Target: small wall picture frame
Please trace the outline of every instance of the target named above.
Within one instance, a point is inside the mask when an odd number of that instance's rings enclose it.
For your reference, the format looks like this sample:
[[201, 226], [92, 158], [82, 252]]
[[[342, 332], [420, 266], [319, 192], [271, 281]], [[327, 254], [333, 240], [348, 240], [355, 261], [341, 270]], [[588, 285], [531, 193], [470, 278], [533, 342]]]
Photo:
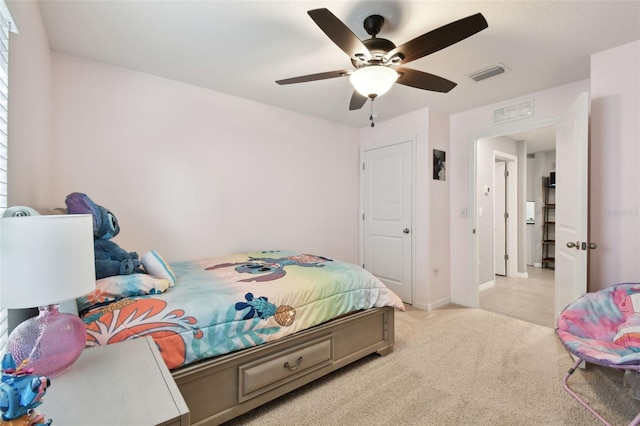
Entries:
[[446, 181], [446, 152], [441, 150], [433, 149], [433, 179], [435, 180]]

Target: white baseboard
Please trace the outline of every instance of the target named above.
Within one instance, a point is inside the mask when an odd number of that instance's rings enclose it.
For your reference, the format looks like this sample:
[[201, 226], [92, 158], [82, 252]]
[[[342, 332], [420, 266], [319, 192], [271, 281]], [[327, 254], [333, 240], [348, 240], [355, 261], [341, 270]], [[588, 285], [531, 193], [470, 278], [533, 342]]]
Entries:
[[427, 305], [427, 309], [430, 310], [437, 309], [447, 305], [451, 303], [451, 299], [449, 298], [445, 298]]
[[542, 263], [538, 262], [534, 262], [533, 266], [538, 268], [542, 268]]
[[420, 303], [413, 303], [411, 306], [417, 309], [424, 310], [429, 310], [429, 305], [427, 305]]
[[517, 278], [528, 278], [528, 272], [518, 272], [516, 275]]
[[482, 291], [495, 286], [495, 281], [493, 280], [491, 280], [481, 284], [480, 283], [479, 290]]
[[480, 307], [476, 305], [469, 300], [465, 299], [460, 299], [452, 298], [451, 301], [451, 303], [467, 307], [473, 308], [477, 308]]
[[453, 302], [448, 298], [446, 298], [430, 304], [418, 303], [413, 303], [411, 306], [416, 309], [428, 311], [441, 308]]

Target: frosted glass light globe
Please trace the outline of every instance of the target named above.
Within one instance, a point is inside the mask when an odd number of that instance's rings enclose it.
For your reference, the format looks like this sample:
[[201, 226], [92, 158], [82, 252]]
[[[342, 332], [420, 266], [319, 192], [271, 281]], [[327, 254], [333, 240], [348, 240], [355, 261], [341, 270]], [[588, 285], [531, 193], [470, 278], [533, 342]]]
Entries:
[[397, 72], [391, 68], [379, 65], [372, 65], [356, 70], [350, 77], [350, 82], [359, 93], [366, 97], [373, 98], [383, 95], [391, 88], [399, 76]]

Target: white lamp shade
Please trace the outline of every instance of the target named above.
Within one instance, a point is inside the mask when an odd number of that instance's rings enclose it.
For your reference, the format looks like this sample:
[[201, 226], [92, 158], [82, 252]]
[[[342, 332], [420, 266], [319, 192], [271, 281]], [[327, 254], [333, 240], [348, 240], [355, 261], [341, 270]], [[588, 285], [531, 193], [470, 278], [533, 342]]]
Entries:
[[0, 223], [0, 305], [4, 308], [22, 308], [51, 305], [87, 294], [95, 288], [95, 270], [93, 242], [93, 219], [91, 215], [44, 215], [36, 216], [2, 218]]
[[389, 90], [398, 78], [398, 73], [393, 69], [388, 67], [377, 65], [372, 65], [356, 70], [350, 77], [350, 82], [358, 92], [364, 96], [372, 98], [383, 95], [385, 93]]

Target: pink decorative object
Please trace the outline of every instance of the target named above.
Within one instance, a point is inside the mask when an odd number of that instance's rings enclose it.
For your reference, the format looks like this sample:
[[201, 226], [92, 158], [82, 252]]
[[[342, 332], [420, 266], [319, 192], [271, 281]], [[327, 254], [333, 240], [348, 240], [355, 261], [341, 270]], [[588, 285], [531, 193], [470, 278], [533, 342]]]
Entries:
[[86, 330], [83, 322], [76, 315], [58, 312], [58, 305], [39, 306], [39, 315], [25, 321], [15, 328], [11, 334], [7, 344], [7, 349], [12, 355], [16, 364], [20, 364], [23, 360], [28, 360], [26, 367], [33, 369], [34, 374], [52, 377], [58, 376], [69, 368], [79, 357], [85, 345], [86, 337]]

